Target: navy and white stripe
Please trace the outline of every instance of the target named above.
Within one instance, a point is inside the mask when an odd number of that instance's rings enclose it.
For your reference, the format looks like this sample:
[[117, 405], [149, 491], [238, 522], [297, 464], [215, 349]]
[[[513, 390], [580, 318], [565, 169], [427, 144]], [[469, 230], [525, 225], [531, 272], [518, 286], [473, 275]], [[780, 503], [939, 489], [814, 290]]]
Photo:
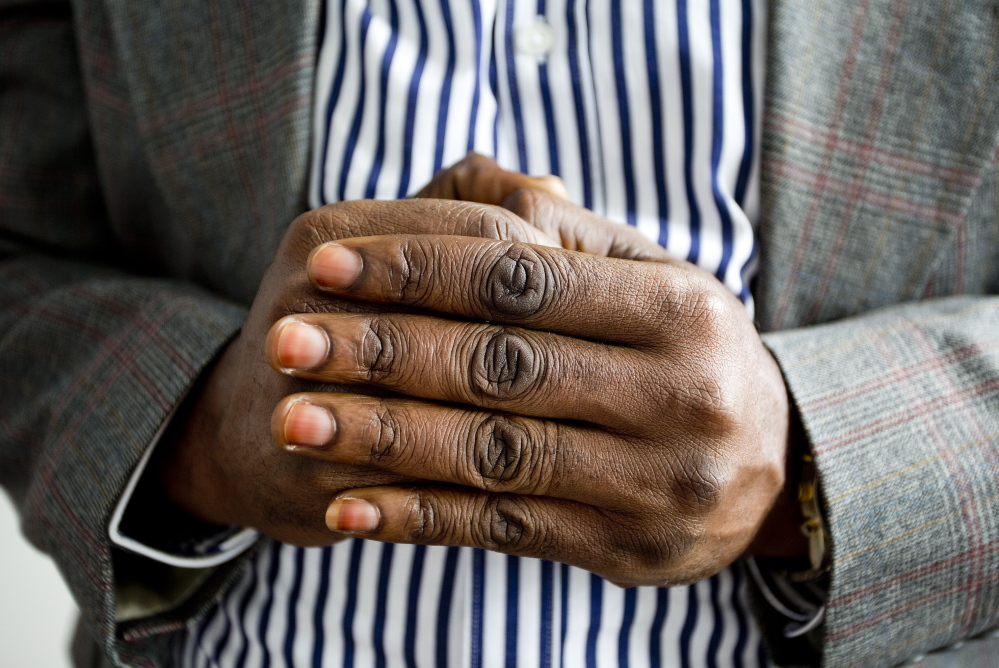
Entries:
[[[413, 194], [440, 168], [460, 160], [469, 149], [495, 156], [505, 168], [536, 174], [558, 173], [564, 180], [574, 200], [614, 220], [637, 226], [646, 236], [719, 277], [752, 310], [748, 282], [755, 262], [754, 223], [758, 205], [758, 143], [765, 28], [765, 0], [327, 0], [316, 91], [312, 206], [355, 197], [396, 198]], [[754, 666], [769, 665], [745, 601], [745, 576], [739, 565], [691, 587], [620, 589], [589, 573], [563, 565], [463, 548], [431, 548], [350, 540], [328, 548], [303, 549], [272, 543], [256, 555], [245, 575], [176, 646], [179, 666], [452, 666], [581, 667]], [[542, 20], [555, 32], [554, 48], [544, 57], [517, 52], [515, 35]]]
[[204, 668], [209, 666], [478, 667], [510, 666], [551, 667], [618, 666], [641, 667], [769, 665], [746, 606], [744, 570], [738, 566], [691, 587], [621, 589], [590, 574], [568, 566], [469, 549], [394, 545], [352, 540], [327, 548], [298, 548], [273, 542], [254, 558], [252, 566], [177, 647], [176, 665]]

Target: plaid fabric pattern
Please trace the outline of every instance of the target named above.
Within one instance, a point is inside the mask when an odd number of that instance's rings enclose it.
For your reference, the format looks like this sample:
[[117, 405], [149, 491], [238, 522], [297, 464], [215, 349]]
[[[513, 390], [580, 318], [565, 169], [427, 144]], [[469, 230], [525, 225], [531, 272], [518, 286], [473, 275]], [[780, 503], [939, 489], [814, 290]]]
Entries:
[[[999, 6], [994, 2], [894, 2], [820, 3], [786, 0], [773, 4], [768, 111], [766, 119], [758, 318], [764, 330], [786, 330], [763, 337], [781, 364], [816, 456], [832, 540], [832, 580], [824, 632], [825, 666], [889, 666], [999, 625], [999, 298], [978, 295], [999, 294], [996, 149], [999, 132]], [[929, 659], [934, 665], [977, 666], [983, 644], [997, 652], [995, 640]]]
[[[114, 612], [131, 575], [149, 587], [150, 572], [112, 553], [105, 530], [111, 509], [145, 444], [206, 363], [237, 329], [287, 223], [304, 208], [315, 40], [321, 15], [316, 0], [269, 3], [178, 0], [153, 4], [113, 0], [67, 3], [0, 0], [0, 405], [0, 479], [19, 505], [27, 534], [54, 557], [70, 583], [93, 633], [116, 660], [134, 665], [164, 665], [164, 637], [190, 619], [227, 577], [224, 568], [184, 608], [141, 623], [115, 626]], [[758, 318], [767, 341], [782, 365], [816, 452], [832, 534], [834, 565], [823, 661], [830, 666], [889, 665], [996, 624], [999, 523], [999, 303], [994, 297], [954, 296], [999, 294], [997, 138], [999, 131], [999, 7], [995, 0], [773, 0], [764, 162]]]
[[27, 537], [55, 559], [80, 605], [89, 628], [109, 655], [128, 665], [163, 665], [166, 632], [179, 629], [234, 571], [235, 564], [214, 574], [199, 596], [172, 613], [139, 623], [115, 625], [119, 599], [136, 589], [167, 590], [175, 579], [169, 572], [112, 551], [107, 534], [109, 516], [133, 468], [155, 432], [203, 368], [238, 329], [286, 226], [305, 206], [314, 39], [320, 15], [317, 2], [251, 3], [16, 2], [1, 0], [0, 5], [0, 373], [0, 480], [18, 505]]

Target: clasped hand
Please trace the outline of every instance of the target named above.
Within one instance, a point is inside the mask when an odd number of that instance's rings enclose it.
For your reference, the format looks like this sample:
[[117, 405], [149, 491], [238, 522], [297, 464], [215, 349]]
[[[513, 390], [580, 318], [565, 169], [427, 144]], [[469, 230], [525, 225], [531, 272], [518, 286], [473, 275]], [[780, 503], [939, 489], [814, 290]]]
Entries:
[[392, 235], [342, 240], [317, 247], [307, 260], [309, 278], [318, 289], [344, 299], [408, 310], [365, 314], [302, 314], [284, 317], [271, 328], [267, 346], [269, 363], [284, 374], [326, 383], [373, 386], [392, 393], [382, 397], [303, 392], [284, 399], [273, 414], [273, 438], [286, 449], [315, 458], [378, 469], [427, 482], [349, 490], [338, 495], [325, 514], [328, 528], [382, 541], [475, 547], [573, 564], [621, 584], [680, 584], [708, 577], [736, 559], [747, 548], [783, 484], [787, 401], [781, 376], [739, 303], [712, 277], [686, 263], [629, 261], [516, 242], [436, 235]]
[[259, 291], [246, 324], [193, 394], [162, 467], [166, 492], [179, 506], [208, 521], [254, 527], [275, 538], [300, 545], [328, 544], [350, 535], [383, 541], [476, 547], [573, 564], [623, 585], [670, 585], [696, 581], [721, 570], [767, 536], [788, 532], [771, 511], [784, 488], [789, 405], [781, 374], [737, 300], [713, 277], [686, 262], [674, 260], [630, 228], [617, 226], [558, 197], [559, 184], [505, 172], [473, 155], [433, 182], [424, 194], [502, 204], [504, 208], [438, 200], [344, 203], [306, 214], [292, 225]]

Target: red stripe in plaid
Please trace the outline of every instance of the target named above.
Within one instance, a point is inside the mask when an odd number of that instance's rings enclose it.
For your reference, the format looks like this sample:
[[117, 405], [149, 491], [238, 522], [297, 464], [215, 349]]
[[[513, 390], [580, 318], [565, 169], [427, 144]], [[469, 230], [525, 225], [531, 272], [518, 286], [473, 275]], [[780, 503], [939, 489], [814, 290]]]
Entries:
[[120, 114], [132, 114], [132, 109], [131, 104], [128, 99], [115, 94], [110, 89], [98, 84], [96, 80], [91, 79], [92, 83], [88, 91], [90, 100], [105, 108]]
[[[93, 585], [106, 594], [110, 594], [114, 588], [113, 583], [94, 571], [89, 565], [93, 560], [93, 555], [80, 553], [80, 546], [74, 536], [67, 534], [64, 527], [57, 527], [52, 522], [43, 512], [35, 515], [45, 527], [44, 535], [64, 548], [63, 552], [71, 555]], [[98, 549], [97, 554], [107, 554], [106, 550]]]
[[831, 440], [815, 444], [814, 450], [816, 454], [824, 454], [871, 436], [935, 410], [999, 392], [999, 378], [994, 378], [974, 386], [967, 387], [959, 391], [937, 397], [919, 404], [914, 408], [894, 414], [887, 418], [879, 420], [849, 432]]
[[[101, 346], [106, 345], [107, 332], [93, 328], [87, 321], [71, 317], [67, 313], [39, 308], [36, 312], [39, 316], [54, 322], [70, 327], [79, 332], [85, 332]], [[114, 356], [121, 365], [118, 369], [127, 368], [136, 373], [136, 377], [143, 381], [152, 396], [164, 410], [169, 410], [172, 404], [155, 386], [142, 370], [134, 366], [134, 352], [142, 340], [135, 340], [129, 352], [121, 352]], [[67, 393], [60, 404], [53, 411], [57, 416], [63, 412], [73, 395]], [[149, 326], [138, 319], [132, 319], [131, 324], [145, 328]], [[178, 309], [172, 309], [170, 313], [175, 313]], [[127, 332], [131, 337], [135, 332]], [[91, 377], [88, 373], [85, 377]]]
[[[789, 274], [793, 276], [799, 275], [802, 264], [809, 249], [809, 243], [819, 209], [824, 197], [826, 182], [834, 160], [837, 146], [836, 139], [842, 125], [842, 118], [856, 66], [863, 30], [871, 0], [861, 0], [857, 6], [851, 31], [851, 41], [846, 53], [833, 112], [829, 125], [829, 139], [823, 147], [823, 157], [816, 182], [811, 204], [805, 218], [800, 239]], [[783, 325], [792, 292], [790, 285], [782, 292], [775, 311], [775, 322], [779, 329]], [[763, 160], [763, 171], [771, 171], [768, 160]]]
[[[24, 504], [25, 512], [42, 518], [51, 529], [55, 529], [42, 509], [43, 498], [54, 499], [65, 517], [76, 530], [76, 534], [87, 542], [91, 549], [99, 553], [106, 552], [105, 541], [96, 539], [80, 518], [76, 508], [66, 501], [59, 486], [59, 482], [53, 474], [65, 450], [75, 443], [76, 432], [89, 420], [94, 405], [103, 401], [108, 390], [127, 368], [150, 395], [154, 396], [166, 412], [170, 404], [155, 385], [134, 362], [136, 352], [140, 350], [141, 339], [133, 336], [120, 336], [111, 347], [107, 345], [79, 378], [89, 378], [112, 357], [123, 364], [113, 366], [113, 371], [106, 376], [102, 385], [93, 389], [85, 406], [74, 413], [74, 419], [56, 438], [45, 460], [39, 462], [37, 472], [45, 484], [33, 486]], [[49, 531], [68, 550], [87, 572], [94, 584], [109, 592], [114, 587], [87, 567], [87, 555], [80, 552], [74, 539], [69, 541], [63, 530]], [[56, 415], [62, 414], [71, 399], [79, 394], [83, 387], [78, 385], [78, 391], [67, 391], [62, 402], [52, 412]], [[182, 305], [175, 303], [150, 325], [162, 325], [180, 309]], [[140, 312], [132, 316], [133, 325], [144, 316]], [[96, 485], [101, 485], [100, 476], [92, 476]], [[131, 344], [130, 348], [124, 347], [126, 338]], [[133, 332], [132, 328], [124, 328], [121, 332]]]
[[[832, 248], [828, 254], [825, 271], [817, 289], [814, 294], [812, 304], [805, 317], [805, 322], [814, 322], [824, 302], [840, 260], [843, 246], [846, 242], [848, 230], [859, 205], [861, 194], [869, 190], [865, 185], [873, 149], [880, 121], [884, 111], [888, 87], [893, 69], [902, 32], [903, 21], [908, 5], [908, 0], [898, 0], [895, 4], [887, 43], [871, 112], [868, 118], [868, 123], [858, 162], [855, 168], [854, 178], [848, 190], [848, 199], [836, 232]], [[837, 142], [836, 147], [838, 152], [841, 148]]]
[[[963, 637], [969, 634], [975, 620], [975, 614], [978, 601], [983, 566], [981, 536], [979, 523], [978, 505], [973, 498], [966, 502], [963, 494], [967, 489], [966, 485], [961, 485], [964, 516], [967, 520], [972, 541], [971, 552], [973, 556], [968, 583], [969, 593], [966, 603], [959, 634]], [[987, 442], [990, 437], [976, 412], [971, 410], [965, 402], [958, 406], [965, 425], [971, 428], [976, 439], [980, 442]], [[932, 343], [922, 330], [916, 328], [912, 336], [924, 355], [931, 356], [937, 353]], [[960, 390], [950, 372], [951, 368], [942, 366], [934, 370], [942, 384], [948, 387], [952, 393]], [[991, 465], [994, 472], [999, 473], [994, 448], [987, 447], [982, 449], [982, 454]], [[951, 457], [960, 467], [960, 460], [952, 454]]]
[[[178, 353], [172, 344], [163, 337], [161, 328], [152, 326], [146, 319], [135, 321], [151, 341], [158, 343], [161, 350], [167, 354], [170, 359], [182, 373], [189, 377], [193, 377], [196, 372], [195, 367], [185, 358]], [[86, 285], [82, 285], [76, 290], [80, 295], [89, 299], [94, 303], [125, 318], [132, 316], [134, 311], [109, 298], [104, 294]]]
[[144, 133], [160, 131], [175, 123], [187, 125], [196, 114], [204, 112], [216, 112], [221, 105], [230, 104], [234, 101], [251, 94], [255, 88], [262, 90], [277, 83], [303, 69], [311, 68], [315, 58], [314, 53], [306, 53], [292, 60], [285, 61], [278, 67], [260, 76], [257, 81], [247, 82], [197, 97], [178, 106], [155, 112], [139, 123], [139, 130]]
[[[88, 422], [96, 404], [103, 402], [108, 389], [128, 367], [137, 372], [135, 378], [149, 394], [156, 397], [165, 414], [171, 406], [148, 377], [133, 365], [134, 357], [144, 340], [131, 335], [135, 324], [145, 314], [136, 312], [130, 321], [122, 324], [134, 326], [118, 328], [115, 339], [105, 340], [104, 346], [86, 368], [77, 376], [81, 381], [66, 390], [62, 400], [52, 411], [54, 415], [62, 414], [70, 402], [85, 391], [87, 399], [81, 408], [75, 411], [73, 419], [62, 432], [52, 435], [55, 441], [46, 455], [46, 460], [39, 463], [39, 470], [49, 476], [64, 452], [74, 441], [77, 432]], [[42, 503], [44, 490], [36, 488], [35, 493], [29, 494], [24, 507], [34, 513]], [[174, 303], [160, 314], [152, 325], [161, 325], [180, 309], [182, 304]], [[85, 386], [85, 381], [96, 376], [100, 369], [112, 367], [100, 386], [92, 388]]]
[[9, 419], [4, 415], [0, 414], [0, 431], [7, 437], [27, 445], [33, 445], [37, 443], [37, 433], [26, 431], [10, 423]]
[[[249, 82], [254, 113], [255, 117], [263, 117], [265, 113], [265, 106], [262, 99], [263, 89], [257, 67], [259, 60], [256, 47], [256, 41], [257, 37], [249, 19], [249, 8], [246, 0], [240, 0], [239, 9], [239, 16], [243, 34], [245, 36], [244, 43], [247, 53], [246, 64], [249, 71]], [[262, 155], [260, 164], [255, 166], [263, 173], [263, 201], [267, 202], [274, 201], [274, 185], [275, 181], [269, 141], [263, 141], [259, 143]], [[251, 218], [251, 229], [249, 233], [255, 238], [264, 238], [262, 227], [265, 223], [258, 214]], [[307, 63], [311, 66], [315, 61], [315, 54], [303, 54], [302, 60], [308, 57]], [[211, 9], [214, 17], [217, 2], [212, 2]]]
[[[763, 159], [764, 168], [769, 172], [813, 189], [821, 188], [825, 193], [840, 196], [846, 201], [854, 198], [858, 203], [863, 202], [899, 214], [929, 220], [944, 222], [959, 228], [963, 220], [964, 211], [957, 209], [951, 210], [908, 200], [893, 194], [877, 192], [867, 188], [854, 192], [851, 184], [826, 173], [812, 171], [800, 165], [793, 165], [770, 156]], [[803, 235], [802, 244], [808, 243]]]
[[899, 369], [889, 374], [881, 375], [847, 390], [835, 392], [827, 396], [801, 403], [799, 408], [804, 411], [817, 411], [876, 390], [883, 388], [918, 374], [956, 364], [971, 358], [992, 353], [999, 352], [999, 342], [989, 342], [971, 344], [939, 356], [928, 357], [922, 361]]
[[245, 123], [228, 127], [225, 132], [201, 135], [197, 141], [178, 146], [172, 145], [160, 149], [151, 160], [152, 169], [166, 169], [185, 161], [189, 161], [194, 157], [221, 148], [231, 149], [229, 142], [236, 141], [247, 135], [257, 135], [272, 128], [276, 122], [301, 109], [308, 108], [311, 103], [311, 95], [303, 95], [287, 101], [284, 105], [274, 110], [268, 115], [249, 120]]
[[943, 180], [966, 187], [975, 188], [981, 182], [981, 174], [970, 170], [960, 169], [921, 159], [914, 156], [862, 143], [841, 135], [833, 136], [831, 132], [823, 128], [816, 128], [777, 112], [771, 112], [767, 117], [769, 130], [793, 136], [813, 144], [822, 144], [835, 143], [843, 155], [858, 154], [865, 150], [869, 151], [871, 160], [875, 163], [921, 176]]
[[122, 634], [122, 638], [127, 642], [131, 642], [156, 635], [173, 632], [181, 629], [186, 625], [179, 621], [172, 621], [170, 622], [163, 622], [137, 628], [129, 628]]
[[71, 328], [76, 332], [83, 334], [96, 341], [100, 341], [106, 334], [105, 331], [94, 326], [88, 321], [73, 317], [69, 314], [62, 310], [55, 310], [45, 306], [39, 306], [32, 311], [40, 318], [59, 325], [65, 325]]
[[9, 281], [15, 282], [22, 290], [22, 293], [16, 296], [22, 301], [28, 301], [29, 297], [41, 295], [48, 291], [51, 287], [42, 283], [35, 272], [25, 270], [23, 264], [17, 262], [13, 263], [5, 263], [0, 272], [2, 279], [5, 284]]
[[156, 664], [152, 661], [148, 659], [135, 654], [119, 651], [119, 656], [127, 662], [138, 664], [146, 668], [156, 668]]
[[833, 609], [890, 589], [899, 585], [941, 572], [947, 569], [962, 565], [971, 559], [999, 552], [999, 538], [973, 550], [968, 550], [926, 566], [921, 567], [910, 572], [892, 577], [863, 588], [838, 596], [827, 603], [827, 609]]
[[[240, 139], [242, 133], [237, 130], [233, 113], [233, 94], [227, 78], [227, 72], [224, 66], [225, 60], [221, 27], [220, 12], [217, 0], [210, 0], [208, 4], [212, 47], [216, 65], [215, 71], [218, 81], [218, 87], [221, 97], [221, 106], [225, 119], [225, 135], [235, 156], [236, 166], [242, 185], [242, 191], [249, 204], [251, 225], [254, 229], [252, 234], [255, 239], [259, 237], [260, 210], [258, 200], [258, 196]], [[264, 114], [256, 113], [253, 118], [258, 119], [257, 130], [262, 133], [267, 126], [259, 122]], [[252, 84], [247, 87], [251, 94], [255, 91], [259, 91], [259, 87]], [[247, 34], [243, 36], [244, 40], [248, 38]]]
[[[968, 583], [961, 583], [932, 593], [920, 598], [909, 601], [851, 626], [825, 634], [825, 641], [830, 642], [841, 640], [865, 629], [896, 617], [941, 599], [966, 590]], [[999, 582], [999, 573], [994, 573], [983, 579], [983, 584], [994, 584]], [[997, 609], [982, 611], [982, 616], [988, 616], [996, 613]], [[831, 606], [834, 601], [830, 601], [826, 606]]]
[[[982, 533], [977, 505], [965, 467], [950, 445], [945, 430], [939, 423], [934, 412], [927, 412], [920, 415], [942, 463], [947, 469], [949, 478], [953, 484], [961, 507], [969, 544], [969, 576], [966, 588], [968, 594], [959, 634], [963, 637], [967, 632], [981, 580]], [[877, 338], [875, 345], [892, 367], [898, 369], [898, 359], [894, 350], [887, 346], [884, 338]], [[911, 403], [917, 403], [922, 395], [909, 378], [899, 384]], [[937, 377], [943, 377], [944, 384], [950, 385], [950, 392], [954, 394], [960, 391], [947, 374], [937, 372]], [[924, 338], [917, 329], [913, 329], [911, 339], [918, 344]], [[960, 402], [956, 405], [963, 416], [967, 417], [967, 403]], [[933, 356], [934, 352], [928, 345], [920, 345], [924, 354]]]

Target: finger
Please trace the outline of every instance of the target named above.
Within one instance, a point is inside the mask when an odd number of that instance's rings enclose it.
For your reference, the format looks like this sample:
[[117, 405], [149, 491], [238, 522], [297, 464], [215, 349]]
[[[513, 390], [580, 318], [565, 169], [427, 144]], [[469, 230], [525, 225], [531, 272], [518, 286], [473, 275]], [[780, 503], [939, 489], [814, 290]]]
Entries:
[[503, 206], [537, 227], [549, 236], [560, 241], [562, 248], [608, 257], [631, 260], [668, 262], [672, 259], [663, 247], [645, 237], [634, 227], [614, 223], [584, 207], [579, 206], [537, 188], [523, 188], [512, 193], [502, 202]]
[[334, 240], [375, 235], [408, 234], [433, 234], [467, 236], [501, 240], [511, 240], [547, 246], [557, 246], [558, 242], [506, 209], [479, 203], [422, 199], [408, 199], [389, 201], [361, 200], [331, 204], [304, 214], [294, 221], [308, 250], [321, 243]]
[[696, 542], [690, 532], [672, 529], [670, 517], [634, 517], [567, 500], [486, 492], [456, 488], [406, 486], [362, 488], [342, 493], [333, 500], [326, 513], [327, 528], [365, 538], [384, 542], [474, 547], [502, 553], [548, 560], [573, 565], [623, 585], [671, 586], [690, 583], [690, 564], [686, 563]]
[[472, 319], [507, 323], [586, 338], [639, 345], [662, 341], [663, 333], [682, 319], [669, 317], [677, 310], [687, 311], [696, 294], [714, 294], [703, 286], [711, 277], [699, 278], [695, 272], [677, 270], [677, 266], [599, 257], [560, 249], [460, 237], [398, 235], [356, 239], [320, 246], [309, 256], [308, 274], [317, 287], [345, 298], [374, 303], [407, 305]]
[[627, 371], [646, 361], [631, 349], [519, 328], [451, 320], [419, 315], [387, 314], [301, 314], [284, 318], [271, 327], [266, 346], [269, 363], [280, 372], [320, 382], [373, 385], [410, 396], [504, 410], [538, 417], [583, 420], [620, 428], [623, 417], [634, 413], [621, 405], [620, 397], [627, 397], [633, 410], [637, 392]]
[[[469, 410], [404, 399], [378, 399], [361, 395], [304, 393], [287, 396], [273, 412], [272, 430], [275, 441], [285, 449], [314, 458], [346, 464], [369, 467], [415, 479], [454, 484], [490, 491], [562, 498], [612, 507], [633, 496], [617, 478], [616, 469], [635, 468], [620, 460], [628, 444], [595, 429], [552, 421], [542, 421], [503, 413]], [[614, 458], [621, 463], [615, 470], [608, 468], [606, 477], [596, 482], [588, 472], [596, 462]]]
[[566, 500], [492, 493], [456, 488], [422, 487], [385, 487], [352, 490], [338, 496], [327, 509], [326, 518], [328, 528], [384, 542], [474, 547], [502, 553], [566, 563], [600, 574], [611, 575], [611, 566], [622, 563], [621, 554], [635, 550], [635, 543], [613, 516], [588, 505]]
[[568, 192], [563, 182], [559, 177], [551, 175], [541, 176], [531, 176], [503, 169], [492, 159], [471, 151], [466, 157], [451, 167], [438, 172], [427, 186], [415, 196], [419, 198], [435, 198], [461, 200], [487, 204], [500, 205], [508, 195], [522, 188], [535, 188], [559, 199], [568, 199]]

